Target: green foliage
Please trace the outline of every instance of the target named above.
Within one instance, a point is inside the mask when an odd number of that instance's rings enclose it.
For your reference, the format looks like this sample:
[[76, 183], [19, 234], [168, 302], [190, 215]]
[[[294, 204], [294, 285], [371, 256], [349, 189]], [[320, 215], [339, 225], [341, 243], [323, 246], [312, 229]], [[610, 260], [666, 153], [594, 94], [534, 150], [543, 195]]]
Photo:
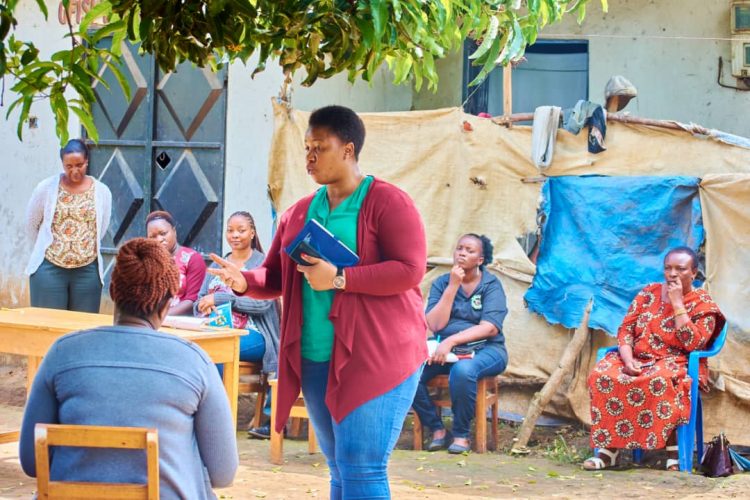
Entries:
[[[346, 72], [351, 82], [359, 78], [370, 81], [384, 62], [389, 66], [397, 84], [412, 81], [418, 90], [426, 81], [429, 89], [436, 89], [438, 81], [435, 60], [460, 47], [468, 36], [480, 42], [471, 60], [482, 69], [472, 85], [479, 84], [496, 65], [505, 65], [521, 57], [527, 45], [534, 42], [540, 29], [572, 11], [582, 20], [588, 0], [157, 0], [105, 0], [92, 8], [77, 30], [70, 28], [71, 48], [57, 53], [48, 60], [41, 59], [32, 41], [18, 41], [12, 32], [17, 24], [13, 14], [19, 0], [0, 0], [0, 76], [12, 75], [16, 82], [11, 89], [21, 96], [10, 107], [7, 115], [20, 105], [19, 138], [31, 105], [38, 98], [47, 96], [55, 115], [61, 140], [67, 139], [68, 106], [79, 117], [90, 116], [94, 96], [89, 85], [93, 79], [104, 85], [98, 74], [104, 64], [113, 69], [118, 61], [120, 45], [124, 40], [140, 44], [141, 50], [153, 54], [162, 70], [169, 71], [185, 60], [202, 67], [218, 68], [236, 59], [246, 63], [253, 54], [258, 54], [258, 63], [253, 72], [263, 71], [269, 59], [277, 61], [287, 75], [303, 69], [306, 75], [302, 85], [311, 85], [318, 79]], [[76, 102], [66, 100], [64, 93], [70, 86], [80, 95]], [[108, 23], [90, 32], [92, 20], [104, 16]], [[94, 140], [97, 136], [91, 120], [80, 119]], [[47, 16], [44, 0], [36, 0], [43, 15]], [[102, 42], [106, 37], [112, 39], [108, 50]], [[608, 0], [600, 0], [605, 11]], [[128, 92], [125, 80], [119, 83]]]
[[552, 444], [547, 446], [545, 453], [546, 456], [559, 463], [568, 464], [579, 464], [592, 455], [591, 450], [587, 448], [583, 449], [579, 449], [574, 445], [569, 445], [564, 436], [563, 433], [559, 433]]

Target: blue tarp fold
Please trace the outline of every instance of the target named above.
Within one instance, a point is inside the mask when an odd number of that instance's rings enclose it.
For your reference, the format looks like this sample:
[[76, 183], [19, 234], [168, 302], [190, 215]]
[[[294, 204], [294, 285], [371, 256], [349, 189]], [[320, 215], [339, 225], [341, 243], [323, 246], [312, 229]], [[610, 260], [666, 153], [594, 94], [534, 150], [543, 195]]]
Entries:
[[645, 284], [662, 280], [663, 257], [669, 248], [685, 245], [697, 250], [704, 238], [698, 189], [699, 179], [694, 177], [611, 177], [552, 177], [543, 186], [543, 209], [546, 219], [542, 229], [542, 238], [536, 273], [531, 287], [524, 296], [529, 309], [542, 315], [551, 323], [573, 328], [580, 325], [585, 307], [591, 297], [595, 299], [588, 325], [615, 335], [633, 297]]

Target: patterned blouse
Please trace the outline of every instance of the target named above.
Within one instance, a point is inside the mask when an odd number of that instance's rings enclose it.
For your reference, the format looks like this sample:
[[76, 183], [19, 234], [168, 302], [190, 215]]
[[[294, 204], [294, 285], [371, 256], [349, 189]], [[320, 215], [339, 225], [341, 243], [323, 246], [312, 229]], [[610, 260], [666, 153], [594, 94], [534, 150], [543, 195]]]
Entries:
[[67, 269], [83, 267], [97, 260], [97, 237], [95, 195], [95, 184], [92, 182], [90, 187], [83, 193], [69, 193], [60, 183], [55, 211], [51, 228], [53, 239], [52, 243], [45, 252], [45, 258], [53, 264]]

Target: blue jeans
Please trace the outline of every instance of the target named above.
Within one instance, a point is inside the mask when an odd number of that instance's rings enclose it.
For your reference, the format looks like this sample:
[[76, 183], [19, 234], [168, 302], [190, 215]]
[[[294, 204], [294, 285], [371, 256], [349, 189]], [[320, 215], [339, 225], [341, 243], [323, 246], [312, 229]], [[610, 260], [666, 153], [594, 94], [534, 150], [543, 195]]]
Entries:
[[325, 397], [330, 362], [315, 362], [302, 358], [302, 391], [313, 428], [330, 470], [330, 499], [390, 499], [387, 471], [388, 460], [400, 434], [404, 420], [413, 399], [422, 369], [420, 368], [403, 382], [388, 392], [364, 403], [349, 414], [339, 424], [333, 419], [325, 403]]
[[503, 346], [499, 344], [490, 344], [477, 351], [472, 359], [462, 359], [455, 363], [447, 363], [443, 365], [434, 364], [425, 366], [416, 393], [412, 406], [418, 415], [422, 425], [434, 432], [444, 428], [442, 420], [428, 393], [427, 383], [437, 375], [449, 374], [449, 386], [453, 416], [453, 423], [452, 432], [455, 437], [464, 438], [469, 438], [471, 421], [474, 417], [477, 391], [477, 380], [484, 377], [497, 375], [503, 372], [507, 365], [507, 355]]

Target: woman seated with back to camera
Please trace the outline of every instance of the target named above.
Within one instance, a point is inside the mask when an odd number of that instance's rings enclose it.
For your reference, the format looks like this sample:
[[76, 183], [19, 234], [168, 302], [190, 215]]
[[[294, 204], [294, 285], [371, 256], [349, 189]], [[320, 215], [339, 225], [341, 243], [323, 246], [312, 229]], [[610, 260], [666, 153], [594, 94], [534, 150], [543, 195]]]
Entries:
[[[36, 474], [34, 432], [36, 423], [157, 428], [159, 443], [160, 494], [162, 498], [208, 499], [216, 497], [210, 488], [230, 485], [239, 464], [233, 418], [221, 380], [209, 356], [196, 344], [176, 336], [158, 331], [179, 288], [179, 274], [168, 251], [155, 241], [138, 238], [125, 243], [119, 250], [111, 277], [110, 292], [115, 307], [114, 325], [75, 332], [61, 337], [50, 347], [33, 382], [23, 418], [20, 440], [20, 459], [24, 472], [33, 478]], [[50, 480], [146, 483], [147, 474], [143, 455], [120, 450], [61, 447], [51, 455]]]
[[[585, 470], [598, 470], [616, 466], [620, 448], [653, 450], [666, 447], [669, 457], [666, 463], [666, 470], [679, 470], [678, 451], [675, 428], [689, 421], [691, 380], [687, 375], [688, 356], [691, 351], [703, 349], [722, 328], [725, 320], [718, 307], [705, 290], [692, 287], [699, 267], [696, 252], [687, 247], [676, 247], [667, 252], [663, 264], [664, 282], [649, 284], [636, 295], [617, 333], [619, 351], [611, 352], [594, 367], [588, 379], [591, 402], [591, 446], [598, 449], [597, 455], [586, 460], [582, 465]], [[707, 388], [707, 366], [704, 359], [700, 365], [699, 380], [701, 387]]]
[[[469, 434], [471, 421], [474, 416], [477, 393], [477, 381], [482, 378], [500, 374], [506, 369], [508, 359], [502, 331], [502, 325], [507, 312], [505, 295], [500, 280], [485, 269], [486, 264], [492, 261], [493, 246], [487, 237], [470, 233], [460, 237], [454, 252], [454, 265], [450, 272], [438, 277], [432, 285], [426, 310], [426, 320], [438, 343], [422, 374], [413, 405], [423, 425], [432, 431], [432, 440], [427, 449], [433, 452], [448, 446], [448, 452], [456, 454], [470, 450]], [[449, 436], [428, 393], [427, 383], [435, 376], [448, 373], [453, 415], [453, 440], [449, 447]], [[473, 357], [446, 364], [446, 357], [454, 350], [473, 352]]]

